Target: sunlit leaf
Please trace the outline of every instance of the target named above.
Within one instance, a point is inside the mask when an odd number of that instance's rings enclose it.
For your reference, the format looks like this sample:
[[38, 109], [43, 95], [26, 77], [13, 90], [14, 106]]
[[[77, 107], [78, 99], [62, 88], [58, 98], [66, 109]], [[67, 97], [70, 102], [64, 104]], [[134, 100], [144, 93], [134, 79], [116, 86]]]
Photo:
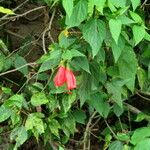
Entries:
[[145, 37], [145, 28], [142, 26], [134, 25], [132, 29], [133, 30], [133, 34], [135, 42], [135, 46], [136, 45]]
[[11, 15], [15, 14], [12, 10], [5, 8], [1, 6], [0, 7], [0, 13], [2, 13], [6, 14]]
[[131, 0], [133, 9], [135, 11], [136, 8], [140, 5], [141, 1], [142, 0]]
[[69, 18], [71, 16], [73, 9], [73, 0], [63, 0], [63, 6]]
[[48, 103], [48, 99], [45, 94], [46, 93], [40, 92], [33, 94], [31, 98], [31, 104], [34, 106], [40, 106], [40, 105]]
[[118, 41], [119, 35], [120, 37], [122, 23], [121, 20], [117, 19], [112, 19], [109, 21], [109, 25], [110, 31], [112, 35], [112, 36], [116, 43], [118, 43]]

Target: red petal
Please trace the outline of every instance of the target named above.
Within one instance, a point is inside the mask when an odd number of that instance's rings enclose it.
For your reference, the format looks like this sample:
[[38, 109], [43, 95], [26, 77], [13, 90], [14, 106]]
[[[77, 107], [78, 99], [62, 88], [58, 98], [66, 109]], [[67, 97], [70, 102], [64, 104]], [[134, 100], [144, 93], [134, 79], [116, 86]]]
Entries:
[[67, 69], [66, 70], [66, 75], [67, 89], [70, 90], [76, 88], [76, 79], [72, 71]]
[[55, 76], [53, 81], [54, 81], [55, 86], [62, 86], [66, 81], [65, 71], [66, 69], [62, 66], [60, 66], [56, 75], [57, 76]]

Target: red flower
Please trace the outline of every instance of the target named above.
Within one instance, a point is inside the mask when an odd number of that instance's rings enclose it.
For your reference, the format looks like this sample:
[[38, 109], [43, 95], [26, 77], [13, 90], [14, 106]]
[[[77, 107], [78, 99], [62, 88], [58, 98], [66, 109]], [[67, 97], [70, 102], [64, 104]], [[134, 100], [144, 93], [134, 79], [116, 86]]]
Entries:
[[55, 86], [62, 86], [66, 81], [67, 87], [68, 90], [72, 90], [72, 89], [76, 88], [76, 79], [72, 71], [63, 67], [64, 66], [60, 66], [56, 75], [54, 78], [54, 82]]
[[65, 74], [66, 70], [63, 66], [60, 66], [56, 75], [54, 78], [54, 82], [55, 86], [62, 86], [66, 81], [66, 74], [65, 76], [66, 72]]
[[76, 79], [72, 71], [68, 69], [66, 69], [65, 72], [66, 77], [67, 89], [70, 90], [76, 88]]

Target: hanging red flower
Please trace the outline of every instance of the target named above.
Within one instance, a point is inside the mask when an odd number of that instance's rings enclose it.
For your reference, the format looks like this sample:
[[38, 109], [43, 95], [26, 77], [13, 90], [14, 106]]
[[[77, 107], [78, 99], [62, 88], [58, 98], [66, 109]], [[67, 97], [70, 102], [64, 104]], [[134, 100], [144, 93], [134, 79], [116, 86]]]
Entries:
[[56, 75], [54, 78], [54, 82], [55, 86], [60, 87], [58, 86], [62, 86], [65, 82], [67, 84], [67, 88], [68, 90], [72, 90], [72, 89], [76, 88], [76, 80], [75, 76], [71, 70], [69, 69], [67, 69], [62, 66], [60, 66]]
[[55, 86], [62, 86], [66, 81], [66, 74], [65, 76], [66, 72], [65, 74], [66, 70], [63, 66], [60, 66], [56, 75], [54, 78], [54, 82]]
[[76, 79], [72, 71], [68, 69], [66, 69], [65, 72], [66, 78], [67, 88], [68, 90], [72, 90], [72, 89], [76, 88]]

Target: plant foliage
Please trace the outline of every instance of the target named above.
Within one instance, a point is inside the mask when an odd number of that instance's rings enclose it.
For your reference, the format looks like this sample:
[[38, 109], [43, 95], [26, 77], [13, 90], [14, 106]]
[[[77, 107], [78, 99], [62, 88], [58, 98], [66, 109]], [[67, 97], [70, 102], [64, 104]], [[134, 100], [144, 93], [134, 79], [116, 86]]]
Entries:
[[[61, 31], [58, 37], [58, 41], [49, 45], [47, 53], [42, 55], [35, 63], [36, 65], [31, 66], [19, 51], [11, 53], [4, 39], [0, 39], [0, 65], [1, 87], [0, 94], [1, 99], [0, 112], [0, 122], [4, 131], [6, 130], [5, 123], [10, 133], [10, 139], [14, 144], [13, 149], [16, 150], [26, 141], [34, 136], [38, 142], [42, 137], [43, 141], [43, 145], [49, 144], [49, 141], [56, 141], [60, 146], [60, 150], [69, 140], [72, 137], [77, 133], [77, 126], [86, 125], [90, 116], [96, 111], [101, 121], [106, 123], [106, 128], [100, 129], [98, 135], [99, 139], [103, 138], [105, 142], [103, 146], [103, 150], [129, 150], [133, 149], [138, 150], [149, 150], [150, 144], [149, 109], [140, 113], [133, 110], [134, 103], [138, 103], [139, 99], [131, 99], [137, 93], [141, 93], [148, 98], [150, 94], [150, 38], [148, 21], [146, 19], [148, 14], [143, 9], [143, 3], [139, 0], [59, 0], [55, 1], [51, 0], [42, 0], [52, 11], [58, 7], [62, 9]], [[75, 73], [77, 85], [75, 89], [67, 91], [66, 84], [56, 88], [53, 80], [60, 64], [70, 68]], [[15, 68], [22, 77], [19, 86], [19, 90], [15, 91], [8, 85], [4, 83], [6, 73]], [[0, 12], [9, 15], [18, 15], [9, 9], [0, 6]], [[137, 128], [131, 128], [132, 121], [138, 125], [143, 119], [147, 123], [140, 128], [140, 124]], [[119, 119], [119, 124], [116, 120], [109, 125], [107, 119], [111, 121], [112, 117]], [[138, 119], [134, 119], [134, 115], [129, 111], [136, 113]], [[121, 123], [121, 129], [117, 126]], [[82, 143], [85, 144], [85, 137]], [[16, 72], [12, 72], [14, 77]], [[131, 107], [127, 106], [129, 102]]]

